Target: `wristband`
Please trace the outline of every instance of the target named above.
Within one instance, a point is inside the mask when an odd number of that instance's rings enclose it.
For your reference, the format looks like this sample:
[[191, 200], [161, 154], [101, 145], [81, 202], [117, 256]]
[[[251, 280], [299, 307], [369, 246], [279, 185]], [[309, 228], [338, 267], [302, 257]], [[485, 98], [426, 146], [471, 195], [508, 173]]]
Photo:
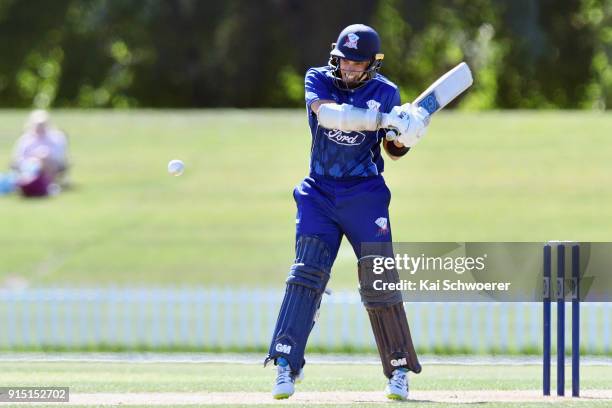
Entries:
[[386, 143], [387, 152], [391, 155], [395, 157], [401, 157], [408, 153], [409, 149], [411, 148], [406, 146], [399, 148], [401, 147], [397, 147], [393, 141], [389, 141], [385, 140], [384, 143]]

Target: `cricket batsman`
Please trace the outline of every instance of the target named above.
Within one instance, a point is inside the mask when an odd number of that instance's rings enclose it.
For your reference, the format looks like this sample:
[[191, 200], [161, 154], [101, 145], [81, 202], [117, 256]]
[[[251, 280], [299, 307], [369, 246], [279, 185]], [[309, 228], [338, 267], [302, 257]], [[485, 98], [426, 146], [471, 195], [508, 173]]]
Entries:
[[[277, 399], [289, 398], [293, 393], [296, 381], [301, 379], [304, 365], [304, 351], [343, 236], [349, 240], [357, 259], [360, 296], [368, 314], [388, 385], [385, 392], [389, 399], [406, 399], [408, 395], [408, 371], [420, 372], [421, 368], [413, 346], [401, 294], [397, 291], [374, 289], [373, 280], [397, 281], [398, 277], [395, 269], [376, 275], [372, 273], [373, 256], [393, 256], [390, 250], [392, 239], [388, 208], [391, 194], [382, 175], [384, 168], [382, 149], [393, 161], [401, 158], [425, 135], [428, 111], [413, 105], [400, 106], [400, 93], [397, 86], [379, 73], [383, 58], [378, 34], [372, 27], [356, 23], [342, 30], [331, 52], [328, 66], [308, 69], [305, 78], [305, 100], [312, 140], [309, 175], [294, 190], [293, 195], [297, 206], [296, 225], [295, 259], [286, 282], [286, 289], [265, 364], [272, 360], [277, 367], [277, 378], [273, 388], [273, 397]], [[380, 254], [364, 249], [363, 243], [380, 243]], [[388, 131], [393, 131], [397, 138], [390, 142], [384, 137]]]

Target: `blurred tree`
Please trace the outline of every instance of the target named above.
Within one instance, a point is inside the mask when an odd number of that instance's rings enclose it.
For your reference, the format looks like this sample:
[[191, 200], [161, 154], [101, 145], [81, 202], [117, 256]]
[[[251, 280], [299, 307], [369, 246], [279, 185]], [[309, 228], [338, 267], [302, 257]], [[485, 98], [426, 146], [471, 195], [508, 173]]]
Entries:
[[590, 75], [589, 61], [593, 58], [593, 39], [586, 27], [574, 23], [580, 12], [580, 0], [567, 0], [562, 2], [551, 0], [516, 0], [512, 2], [500, 2], [504, 22], [499, 27], [500, 41], [505, 44], [507, 51], [498, 76], [497, 106], [503, 108], [577, 108], [581, 104]]
[[612, 106], [612, 0], [583, 0], [579, 14], [575, 18], [574, 23], [578, 26], [587, 28], [594, 43], [594, 55], [591, 61], [590, 67], [591, 73], [587, 87], [585, 97], [582, 103], [582, 107], [588, 108], [605, 109]]
[[57, 26], [62, 20], [70, 0], [59, 0], [53, 3], [53, 7], [47, 8], [47, 2], [40, 0], [21, 1], [13, 0], [5, 0], [0, 3], [0, 103], [4, 106], [32, 106], [46, 107], [50, 105], [55, 98], [62, 72], [63, 52], [61, 45], [63, 33]]
[[210, 1], [188, 0], [57, 0], [53, 2], [38, 0], [1, 0], [0, 5], [0, 106], [19, 107], [39, 106], [94, 107], [295, 107], [303, 105], [303, 74], [308, 67], [327, 64], [329, 45], [345, 25], [358, 22], [374, 25], [381, 34], [385, 56], [383, 73], [401, 86], [403, 100], [410, 100], [441, 73], [462, 60], [467, 60], [473, 68], [476, 80], [473, 89], [462, 99], [461, 106], [470, 109], [510, 108], [602, 108], [611, 106], [612, 76], [610, 62], [612, 43], [612, 0], [513, 0], [435, 0], [424, 2], [413, 0], [338, 0], [334, 1], [262, 0], [256, 2], [244, 0]]
[[468, 60], [478, 79], [469, 95], [471, 99], [470, 105], [474, 108], [493, 108], [495, 100], [497, 66], [501, 56], [499, 48], [493, 41], [494, 30], [492, 25], [497, 23], [498, 17], [490, 1], [484, 0], [466, 1], [462, 0], [421, 2], [415, 1], [381, 0], [373, 22], [381, 34], [385, 56], [384, 63], [384, 73], [401, 86], [402, 100], [408, 101], [413, 99], [438, 77], [449, 69], [463, 60]]

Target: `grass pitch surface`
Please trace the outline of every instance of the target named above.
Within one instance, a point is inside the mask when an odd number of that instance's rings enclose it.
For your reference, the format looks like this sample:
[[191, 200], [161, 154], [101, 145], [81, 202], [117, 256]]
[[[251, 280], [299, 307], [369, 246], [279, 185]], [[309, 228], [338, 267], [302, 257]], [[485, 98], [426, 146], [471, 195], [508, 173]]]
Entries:
[[[273, 369], [241, 364], [97, 363], [62, 363], [2, 362], [0, 366], [0, 383], [6, 386], [69, 386], [73, 403], [89, 406], [117, 403], [140, 406], [154, 405], [169, 406], [193, 405], [200, 406], [250, 406], [254, 405], [275, 406], [286, 402], [274, 402], [269, 393], [275, 374]], [[552, 397], [544, 400], [540, 395], [541, 379], [541, 366], [493, 365], [480, 366], [448, 365], [431, 365], [425, 367], [422, 373], [409, 377], [413, 401], [410, 406], [421, 407], [443, 407], [471, 403], [484, 407], [549, 407], [551, 403], [565, 407], [605, 407], [612, 403], [612, 393], [609, 380], [612, 375], [612, 366], [582, 366], [581, 390], [584, 398], [578, 399]], [[339, 365], [322, 364], [306, 366], [306, 377], [288, 403], [306, 406], [381, 406], [388, 403], [383, 394], [385, 380], [378, 365]]]
[[[4, 256], [0, 257], [0, 280], [21, 279], [32, 285], [102, 285], [113, 284], [160, 285], [281, 285], [293, 258], [294, 208], [291, 190], [308, 171], [310, 139], [304, 111], [264, 111], [210, 110], [206, 111], [67, 111], [54, 114], [55, 122], [70, 134], [75, 189], [53, 199], [26, 201], [14, 196], [0, 198], [0, 242]], [[390, 213], [395, 241], [542, 241], [557, 239], [606, 241], [612, 239], [612, 138], [612, 113], [565, 112], [538, 112], [442, 113], [435, 117], [424, 141], [397, 163], [387, 160], [385, 175], [393, 194]], [[27, 112], [1, 111], [0, 116], [0, 154], [8, 161], [11, 145], [19, 133]], [[355, 258], [345, 241], [338, 257], [331, 282], [332, 287], [356, 287]], [[178, 178], [167, 175], [166, 164], [175, 157], [184, 160], [187, 172]]]

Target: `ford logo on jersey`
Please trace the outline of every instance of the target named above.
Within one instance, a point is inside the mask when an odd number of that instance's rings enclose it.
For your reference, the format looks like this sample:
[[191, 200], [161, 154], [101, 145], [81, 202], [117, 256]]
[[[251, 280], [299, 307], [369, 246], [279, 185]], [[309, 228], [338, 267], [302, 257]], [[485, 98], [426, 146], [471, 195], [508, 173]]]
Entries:
[[345, 132], [337, 129], [333, 129], [328, 131], [325, 133], [328, 138], [334, 142], [338, 144], [349, 146], [353, 146], [360, 145], [365, 139], [365, 134], [360, 132]]

